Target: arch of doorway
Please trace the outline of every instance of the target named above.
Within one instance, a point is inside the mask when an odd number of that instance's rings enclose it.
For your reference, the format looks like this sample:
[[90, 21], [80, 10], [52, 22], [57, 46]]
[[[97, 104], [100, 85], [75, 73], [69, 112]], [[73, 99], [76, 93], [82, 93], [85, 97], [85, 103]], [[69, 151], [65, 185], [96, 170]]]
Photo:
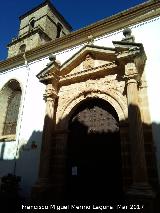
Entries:
[[68, 123], [69, 119], [73, 112], [79, 105], [81, 103], [85, 100], [89, 98], [98, 98], [103, 100], [109, 103], [115, 110], [118, 116], [120, 124], [121, 123], [124, 121], [127, 121], [128, 116], [127, 103], [126, 104], [124, 98], [121, 93], [116, 90], [112, 89], [111, 91], [111, 88], [108, 92], [100, 91], [96, 92], [98, 91], [88, 90], [87, 92], [87, 90], [82, 93], [76, 95], [76, 96], [69, 98], [65, 104], [64, 104], [60, 114], [58, 115], [57, 124], [57, 128], [60, 129], [68, 129]]
[[[119, 91], [112, 89], [114, 90], [109, 90], [108, 92], [100, 91], [91, 91], [89, 90], [79, 94], [76, 96], [69, 98], [67, 102], [63, 105], [63, 109], [59, 112], [55, 131], [54, 138], [55, 143], [57, 147], [62, 146], [66, 147], [68, 138], [69, 128], [68, 130], [69, 121], [75, 111], [83, 102], [84, 101], [88, 99], [98, 99], [103, 100], [107, 102], [113, 107], [117, 114], [118, 115], [120, 131], [121, 155], [122, 159], [122, 166], [123, 186], [123, 190], [126, 191], [132, 180], [131, 173], [130, 169], [131, 170], [130, 160], [128, 148], [127, 149], [127, 155], [126, 152], [126, 147], [129, 147], [128, 130], [128, 114], [127, 103], [122, 95]], [[130, 168], [127, 167], [129, 166]]]

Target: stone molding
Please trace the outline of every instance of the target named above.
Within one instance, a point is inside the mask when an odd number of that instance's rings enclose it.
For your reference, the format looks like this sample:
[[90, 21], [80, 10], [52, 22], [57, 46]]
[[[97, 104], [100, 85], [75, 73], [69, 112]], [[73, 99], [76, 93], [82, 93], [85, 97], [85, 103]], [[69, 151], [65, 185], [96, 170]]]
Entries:
[[9, 142], [16, 141], [16, 135], [2, 135], [4, 136], [0, 136], [0, 142]]
[[[68, 97], [68, 99], [59, 112], [59, 114], [57, 114], [57, 124], [65, 118], [67, 118], [74, 108], [78, 106], [82, 101], [87, 99], [90, 98], [99, 98], [104, 100], [108, 102], [113, 106], [116, 111], [120, 121], [126, 121], [127, 119], [128, 114], [125, 101], [122, 95], [120, 92], [112, 90], [111, 89], [108, 93], [103, 91], [94, 91], [93, 87], [92, 89], [87, 89], [84, 91], [82, 91], [74, 97]], [[67, 124], [65, 124], [65, 128], [67, 128]]]
[[80, 71], [76, 73], [70, 74], [63, 76], [60, 77], [60, 84], [61, 86], [68, 83], [68, 82], [71, 83], [73, 81], [79, 80], [79, 78], [91, 76], [89, 75], [95, 75], [99, 73], [104, 71], [105, 72], [107, 71], [108, 76], [109, 74], [113, 69], [117, 68], [117, 64], [116, 66], [115, 62], [111, 62], [111, 63], [104, 64], [104, 65], [92, 68], [87, 69], [83, 71]]

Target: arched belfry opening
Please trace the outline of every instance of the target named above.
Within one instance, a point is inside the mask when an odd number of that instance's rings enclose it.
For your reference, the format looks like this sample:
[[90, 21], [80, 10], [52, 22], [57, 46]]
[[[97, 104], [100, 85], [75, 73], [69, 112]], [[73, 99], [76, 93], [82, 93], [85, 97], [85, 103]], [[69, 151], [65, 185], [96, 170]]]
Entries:
[[71, 200], [84, 201], [103, 201], [115, 199], [122, 197], [122, 172], [121, 151], [121, 147], [119, 129], [119, 122], [117, 114], [114, 108], [107, 102], [101, 99], [96, 98], [92, 98], [81, 102], [79, 105], [74, 111], [70, 118], [69, 123], [69, 132], [67, 144], [67, 178], [66, 195], [67, 199]]

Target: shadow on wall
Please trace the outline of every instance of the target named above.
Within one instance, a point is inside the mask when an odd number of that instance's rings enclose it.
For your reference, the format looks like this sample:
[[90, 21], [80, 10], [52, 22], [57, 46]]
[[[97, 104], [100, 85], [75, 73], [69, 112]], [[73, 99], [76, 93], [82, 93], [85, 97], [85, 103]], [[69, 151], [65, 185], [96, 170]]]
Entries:
[[[34, 131], [30, 137], [27, 143], [27, 144], [21, 146], [19, 150], [19, 155], [18, 159], [8, 160], [6, 160], [3, 158], [5, 150], [5, 144], [8, 142], [3, 142], [2, 148], [1, 149], [0, 154], [1, 173], [3, 176], [7, 176], [9, 174], [17, 176], [21, 178], [21, 180], [19, 186], [18, 195], [19, 193], [20, 199], [24, 201], [22, 202], [27, 202], [30, 196], [31, 188], [35, 183], [38, 177], [39, 162], [41, 145], [42, 132], [40, 131]], [[11, 143], [13, 142], [9, 142], [7, 143]]]
[[[141, 146], [137, 146], [137, 153], [133, 152], [135, 151], [131, 144], [134, 140], [129, 140], [128, 129], [129, 125], [127, 120], [119, 122], [120, 132], [127, 131], [127, 134], [120, 133], [121, 137], [121, 148], [114, 143], [118, 139], [118, 135], [111, 133], [99, 134], [94, 134], [94, 128], [100, 129], [103, 122], [106, 121], [104, 126], [111, 125], [110, 121], [115, 117], [114, 112], [110, 107], [106, 105], [113, 117], [105, 118], [105, 114], [103, 114], [101, 119], [99, 114], [88, 117], [88, 125], [86, 125], [86, 117], [88, 116], [86, 112], [81, 114], [79, 112], [83, 111], [85, 108], [89, 109], [89, 107], [83, 105], [83, 100], [75, 109], [71, 110], [71, 113], [57, 124], [55, 138], [53, 146], [56, 147], [55, 152], [51, 154], [54, 156], [54, 164], [56, 164], [52, 172], [55, 186], [51, 196], [57, 192], [58, 197], [61, 190], [60, 200], [64, 197], [64, 200], [73, 199], [85, 199], [85, 201], [90, 200], [90, 198], [103, 200], [104, 199], [118, 199], [113, 195], [117, 194], [116, 190], [119, 186], [118, 192], [123, 199], [123, 192], [125, 195], [133, 183], [132, 176], [133, 172], [132, 167], [135, 168], [135, 163], [137, 163], [137, 167], [139, 167], [140, 162], [135, 161], [135, 154], [142, 152]], [[154, 202], [154, 212], [159, 212], [159, 205], [160, 201], [159, 194], [160, 193], [158, 177], [158, 172], [160, 161], [157, 151], [160, 150], [158, 146], [157, 141], [158, 135], [155, 135], [157, 138], [153, 138], [153, 134], [156, 130], [156, 133], [160, 132], [160, 124], [153, 123], [150, 126], [142, 121], [139, 108], [135, 105], [131, 105], [127, 108], [131, 116], [132, 115], [130, 131], [140, 131], [135, 125], [137, 125], [137, 115], [139, 120], [142, 125], [143, 131], [144, 137], [144, 146], [148, 178], [149, 183], [157, 195], [157, 198]], [[121, 152], [122, 161], [123, 167], [125, 167], [122, 172], [122, 181], [125, 186], [123, 184], [123, 191], [121, 194], [121, 179], [120, 172], [118, 172], [119, 167], [118, 163], [115, 165], [114, 163], [119, 162], [121, 159], [114, 161], [113, 159], [118, 158], [118, 152]], [[66, 140], [62, 130], [69, 132]], [[101, 108], [105, 110], [105, 103], [101, 101], [102, 105]], [[149, 204], [148, 202], [145, 209], [148, 213]], [[100, 197], [102, 190], [106, 197]], [[88, 133], [90, 126], [93, 132]], [[98, 99], [96, 99], [95, 105], [100, 107], [97, 103]], [[128, 158], [123, 157], [129, 154]], [[117, 181], [113, 178], [120, 178]], [[136, 133], [132, 135], [136, 138]], [[105, 156], [107, 152], [108, 160]], [[99, 123], [94, 126], [94, 125], [97, 121]], [[102, 157], [103, 161], [99, 161]], [[102, 180], [104, 176], [106, 180]], [[106, 168], [108, 161], [108, 167]], [[97, 171], [95, 175], [94, 171]], [[142, 180], [144, 178], [138, 178]]]
[[[119, 136], [118, 134], [104, 134], [94, 132], [94, 128], [98, 129], [101, 125], [105, 127], [110, 124], [114, 117], [114, 111], [113, 116], [108, 119], [104, 120], [106, 114], [102, 115], [102, 121], [99, 116], [92, 116], [86, 112], [82, 114], [83, 118], [77, 121], [81, 109], [86, 109], [87, 105], [84, 107], [80, 107], [80, 111], [76, 111], [77, 115], [73, 112], [58, 123], [54, 134], [51, 140], [51, 159], [49, 167], [50, 167], [50, 184], [53, 186], [49, 193], [46, 190], [46, 195], [50, 200], [48, 201], [54, 202], [56, 197], [61, 201], [66, 198], [66, 196], [74, 197], [75, 189], [79, 183], [81, 184], [80, 193], [92, 195], [101, 193], [101, 188], [103, 188], [103, 184], [111, 190], [115, 180], [112, 176], [117, 172], [120, 178], [120, 173], [117, 169], [113, 171], [113, 160], [116, 153], [122, 152], [122, 139], [121, 142], [121, 148], [114, 146]], [[21, 196], [25, 199], [24, 195], [28, 197], [31, 191], [31, 186], [34, 185], [38, 178], [39, 161], [40, 156], [42, 132], [35, 132], [34, 130], [27, 144], [22, 146], [20, 149], [19, 158], [15, 161], [9, 161], [9, 163], [16, 166], [15, 171], [17, 176], [22, 176], [21, 185], [23, 187], [20, 191]], [[145, 153], [147, 164], [147, 169], [150, 183], [154, 190], [158, 192], [158, 187], [157, 166], [155, 154], [155, 144], [153, 144], [152, 135], [152, 127], [157, 131], [160, 130], [160, 125], [153, 123], [152, 126], [147, 124], [143, 123], [143, 127], [145, 146]], [[128, 139], [128, 121], [123, 121], [123, 124], [119, 123], [120, 131], [122, 127], [126, 132], [123, 149], [124, 153], [128, 152], [131, 157], [131, 145]], [[108, 171], [110, 175], [106, 185], [104, 180], [101, 182], [104, 173], [106, 178]], [[129, 165], [130, 168], [126, 167], [126, 170], [122, 174], [122, 182], [125, 175], [126, 176], [125, 172], [131, 171], [131, 165]], [[106, 151], [105, 151], [109, 146], [110, 150], [107, 158], [105, 157]], [[91, 185], [87, 191], [86, 191], [84, 187], [85, 183]], [[103, 114], [103, 110], [107, 109], [103, 103], [102, 111], [99, 112]], [[136, 106], [132, 106], [132, 110], [139, 110]], [[42, 201], [46, 202], [46, 197], [41, 196]], [[98, 125], [93, 126], [95, 121], [98, 121]], [[39, 197], [38, 194], [34, 196], [38, 201]], [[0, 152], [3, 155], [5, 147]], [[93, 131], [88, 131], [91, 126]], [[132, 184], [129, 181], [128, 188]], [[91, 123], [90, 120], [91, 118], [94, 118]], [[108, 168], [106, 171], [106, 166], [108, 164]], [[13, 166], [11, 170], [13, 174]], [[98, 181], [93, 177], [97, 177]], [[117, 166], [118, 170], [121, 167]], [[112, 187], [109, 183], [112, 182]], [[102, 146], [98, 147], [100, 143]], [[88, 122], [86, 127], [86, 121]], [[94, 172], [96, 168], [96, 174]], [[117, 186], [121, 188], [121, 185]], [[82, 199], [81, 195], [79, 199]], [[92, 110], [93, 114], [94, 110]], [[5, 166], [5, 159], [4, 164]]]
[[21, 191], [21, 195], [22, 197], [24, 193], [28, 199], [29, 198], [31, 190], [31, 188], [34, 184], [36, 181], [38, 177], [39, 164], [40, 156], [41, 145], [42, 133], [41, 131], [34, 131], [30, 137], [26, 145], [22, 145], [19, 151], [19, 158], [16, 162], [16, 175], [21, 176], [22, 178], [21, 183], [23, 187]]
[[154, 144], [154, 147], [157, 159], [157, 162], [158, 166], [157, 164], [158, 168], [159, 178], [160, 180], [160, 153], [159, 155], [160, 151], [160, 124], [154, 123], [152, 123], [152, 128], [154, 139], [155, 142], [156, 140], [156, 144]]
[[3, 159], [5, 148], [6, 143], [5, 145], [4, 141], [1, 147], [0, 156], [0, 160], [4, 160]]
[[[51, 149], [50, 174], [49, 178], [50, 182], [50, 190], [46, 189], [40, 197], [38, 193], [34, 195], [35, 201], [40, 201], [39, 203], [55, 202], [56, 201], [60, 203], [76, 199], [77, 200], [91, 201], [91, 198], [102, 202], [106, 197], [114, 201], [116, 192], [116, 187], [114, 188], [115, 182], [119, 188], [118, 193], [123, 196], [124, 196], [132, 185], [133, 181], [132, 159], [131, 158], [135, 153], [128, 136], [128, 126], [129, 128], [128, 120], [118, 122], [120, 130], [120, 146], [115, 144], [119, 139], [119, 135], [111, 132], [105, 132], [98, 131], [104, 128], [112, 127], [111, 130], [116, 123], [111, 121], [116, 120], [115, 111], [112, 106], [109, 108], [108, 103], [103, 103], [106, 101], [100, 101], [102, 104], [97, 104], [98, 99], [96, 97], [95, 106], [101, 108], [98, 112], [95, 107], [92, 110], [92, 105], [88, 105], [88, 100], [92, 102], [91, 98], [87, 98], [87, 104], [83, 105], [83, 101], [75, 108], [62, 120], [57, 124], [52, 138], [51, 139]], [[155, 192], [158, 194], [158, 186], [159, 188], [157, 169], [157, 160], [155, 156], [155, 148], [156, 144], [153, 143], [152, 134], [152, 125], [158, 129], [160, 129], [160, 124], [155, 124], [149, 125], [142, 122], [140, 115], [139, 120], [142, 124], [144, 135], [144, 145], [148, 176], [149, 182]], [[140, 113], [139, 108], [133, 105], [128, 108], [133, 114], [133, 124], [130, 129], [131, 132], [135, 130], [134, 125], [136, 125], [136, 115]], [[122, 157], [123, 169], [121, 167], [121, 171], [117, 171], [120, 167], [118, 164], [121, 160]], [[103, 115], [104, 110], [108, 110], [112, 117], [107, 115], [107, 120], [105, 112]], [[142, 149], [140, 148], [137, 153], [141, 153]], [[116, 165], [114, 160], [117, 156]], [[101, 188], [104, 193], [102, 197]], [[113, 187], [115, 193], [112, 193]], [[122, 174], [122, 182], [120, 179]], [[119, 181], [115, 181], [117, 177]], [[108, 182], [104, 182], [106, 178]], [[158, 204], [154, 203], [155, 207]], [[129, 156], [126, 159], [125, 156]], [[50, 118], [47, 117], [46, 120]], [[134, 144], [134, 139], [132, 141]], [[138, 167], [139, 162], [137, 162]]]

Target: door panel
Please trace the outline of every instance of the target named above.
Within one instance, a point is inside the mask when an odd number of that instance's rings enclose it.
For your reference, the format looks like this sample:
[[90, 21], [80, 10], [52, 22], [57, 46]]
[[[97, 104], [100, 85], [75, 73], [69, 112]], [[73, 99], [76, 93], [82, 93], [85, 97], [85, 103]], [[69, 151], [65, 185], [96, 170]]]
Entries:
[[80, 107], [73, 115], [70, 121], [69, 130], [70, 128], [70, 133], [68, 138], [67, 169], [67, 193], [68, 199], [74, 200], [85, 201], [104, 201], [112, 199], [121, 196], [122, 190], [121, 162], [121, 153], [119, 131], [119, 126], [118, 119], [114, 110], [111, 105], [105, 103], [107, 102], [99, 102], [96, 98], [96, 100], [89, 101], [84, 102]]

